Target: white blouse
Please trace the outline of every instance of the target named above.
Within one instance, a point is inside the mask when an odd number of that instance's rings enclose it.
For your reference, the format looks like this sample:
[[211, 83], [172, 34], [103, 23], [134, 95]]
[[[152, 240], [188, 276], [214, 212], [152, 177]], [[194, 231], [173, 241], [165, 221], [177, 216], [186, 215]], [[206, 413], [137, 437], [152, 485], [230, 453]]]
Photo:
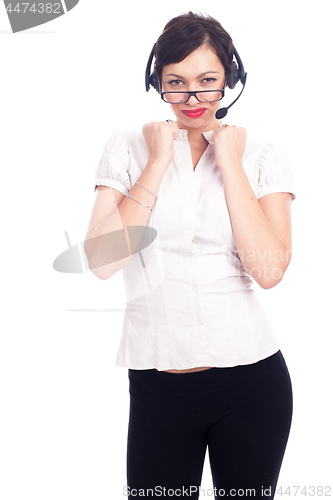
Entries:
[[[164, 174], [148, 224], [157, 231], [157, 238], [140, 253], [135, 253], [122, 269], [126, 295], [126, 306], [121, 340], [115, 365], [133, 369], [187, 369], [197, 367], [229, 367], [254, 363], [279, 351], [279, 343], [255, 291], [252, 287], [253, 280], [246, 272], [239, 258], [235, 244], [225, 197], [222, 175], [215, 162], [215, 147], [212, 141], [212, 131], [203, 133], [209, 144], [194, 171], [186, 129], [180, 129], [175, 144], [175, 157]], [[114, 132], [108, 140], [95, 174], [95, 185], [106, 185], [126, 194], [139, 178], [148, 161], [149, 153], [142, 132]], [[261, 145], [248, 139], [242, 163], [250, 184], [258, 199], [267, 194], [277, 192], [290, 192], [295, 200], [292, 170], [284, 153], [272, 143]]]

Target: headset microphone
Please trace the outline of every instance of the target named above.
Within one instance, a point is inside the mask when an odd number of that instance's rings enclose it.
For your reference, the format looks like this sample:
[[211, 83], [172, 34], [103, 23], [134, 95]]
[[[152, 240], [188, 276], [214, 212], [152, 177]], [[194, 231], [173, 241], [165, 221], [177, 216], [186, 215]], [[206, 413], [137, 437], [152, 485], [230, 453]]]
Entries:
[[230, 107], [238, 100], [242, 93], [245, 87], [247, 75], [245, 72], [243, 82], [243, 87], [240, 93], [237, 97], [229, 106], [221, 108], [216, 112], [215, 116], [217, 119], [221, 119], [225, 117], [227, 114]]

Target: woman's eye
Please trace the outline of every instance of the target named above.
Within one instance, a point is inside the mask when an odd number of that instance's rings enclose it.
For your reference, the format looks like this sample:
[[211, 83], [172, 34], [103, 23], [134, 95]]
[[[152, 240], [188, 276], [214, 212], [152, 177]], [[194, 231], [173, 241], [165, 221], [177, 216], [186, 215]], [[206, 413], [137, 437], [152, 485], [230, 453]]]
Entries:
[[180, 84], [183, 83], [179, 80], [171, 80], [173, 81], [169, 81], [168, 84], [175, 86]]
[[206, 82], [209, 83], [214, 82], [217, 80], [214, 78], [204, 78], [206, 79], [202, 80], [202, 82]]

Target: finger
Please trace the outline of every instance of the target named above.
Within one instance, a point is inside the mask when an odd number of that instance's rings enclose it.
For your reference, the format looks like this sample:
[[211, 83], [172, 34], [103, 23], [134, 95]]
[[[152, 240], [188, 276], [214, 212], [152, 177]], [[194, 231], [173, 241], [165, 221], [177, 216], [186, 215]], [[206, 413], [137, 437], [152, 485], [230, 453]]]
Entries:
[[178, 135], [179, 131], [179, 127], [177, 123], [174, 122], [170, 123], [172, 121], [170, 120], [168, 124], [167, 122], [167, 127], [172, 131], [173, 139], [176, 139]]
[[173, 132], [173, 138], [174, 140], [178, 137], [179, 131], [180, 130], [178, 126], [177, 126]]

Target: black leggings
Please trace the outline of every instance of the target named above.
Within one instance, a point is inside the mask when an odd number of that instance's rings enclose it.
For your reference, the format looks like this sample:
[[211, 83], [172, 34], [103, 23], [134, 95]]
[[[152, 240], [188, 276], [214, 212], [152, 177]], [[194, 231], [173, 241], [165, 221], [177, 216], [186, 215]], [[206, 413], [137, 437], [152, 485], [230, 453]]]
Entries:
[[[180, 374], [168, 373], [154, 369], [144, 370], [129, 370], [130, 407], [127, 454], [127, 498], [185, 498], [198, 499], [206, 450], [208, 446], [215, 499], [230, 497], [273, 498], [289, 434], [292, 416], [292, 389], [289, 373], [282, 353], [279, 351], [273, 355], [254, 364], [223, 368], [211, 368], [204, 371]], [[206, 491], [202, 488], [201, 495], [213, 497], [213, 491]]]

